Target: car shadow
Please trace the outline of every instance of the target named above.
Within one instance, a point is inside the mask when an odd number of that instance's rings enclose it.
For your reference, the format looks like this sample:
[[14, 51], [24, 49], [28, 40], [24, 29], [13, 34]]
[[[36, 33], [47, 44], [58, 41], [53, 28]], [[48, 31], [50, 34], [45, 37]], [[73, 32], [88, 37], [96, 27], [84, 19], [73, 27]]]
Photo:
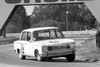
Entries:
[[[64, 63], [68, 62], [67, 63], [94, 63], [100, 61], [98, 60], [94, 61], [86, 60], [77, 59], [72, 62], [69, 62], [65, 59], [61, 59], [57, 58], [58, 59], [55, 58], [51, 60], [40, 61], [43, 62], [55, 62]], [[27, 58], [26, 60], [40, 62], [35, 59], [31, 59]]]

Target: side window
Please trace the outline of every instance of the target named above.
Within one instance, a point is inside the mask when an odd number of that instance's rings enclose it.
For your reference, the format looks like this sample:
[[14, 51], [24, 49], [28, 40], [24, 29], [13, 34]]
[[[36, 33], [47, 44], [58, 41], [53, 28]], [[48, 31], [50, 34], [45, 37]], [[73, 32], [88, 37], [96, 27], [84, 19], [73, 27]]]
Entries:
[[27, 36], [26, 32], [23, 32], [21, 38], [21, 40], [26, 40], [26, 36]]
[[27, 41], [31, 40], [31, 33], [29, 31], [27, 34]]
[[56, 34], [58, 38], [63, 38], [64, 37], [61, 31], [62, 30], [56, 29]]
[[40, 37], [49, 38], [49, 30], [43, 30], [39, 32], [38, 35]]

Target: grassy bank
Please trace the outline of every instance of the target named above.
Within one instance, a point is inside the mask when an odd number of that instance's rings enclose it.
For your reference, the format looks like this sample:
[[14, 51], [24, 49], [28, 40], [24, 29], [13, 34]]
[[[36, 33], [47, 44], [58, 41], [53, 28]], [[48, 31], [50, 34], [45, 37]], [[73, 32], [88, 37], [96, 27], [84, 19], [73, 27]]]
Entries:
[[[100, 48], [98, 48], [96, 47], [96, 39], [95, 39], [95, 36], [92, 37], [93, 37], [82, 42], [82, 43], [80, 43], [80, 46], [77, 47], [77, 52], [76, 53], [77, 53], [77, 56], [81, 57], [81, 59], [83, 59], [83, 60], [88, 60], [91, 61], [92, 60], [92, 61], [97, 61], [100, 60]], [[93, 59], [93, 60], [92, 60]]]

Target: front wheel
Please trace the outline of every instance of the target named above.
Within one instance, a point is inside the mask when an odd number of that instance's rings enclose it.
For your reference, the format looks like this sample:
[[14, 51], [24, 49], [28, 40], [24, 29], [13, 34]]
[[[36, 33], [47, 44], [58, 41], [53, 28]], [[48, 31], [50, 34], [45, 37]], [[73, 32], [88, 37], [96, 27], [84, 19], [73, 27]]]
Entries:
[[71, 62], [75, 60], [75, 53], [71, 54], [66, 56], [67, 61]]
[[39, 61], [43, 61], [44, 59], [44, 58], [40, 56], [39, 52], [37, 50], [36, 55], [36, 59]]
[[23, 60], [26, 59], [26, 56], [23, 55], [21, 51], [19, 51], [19, 58]]

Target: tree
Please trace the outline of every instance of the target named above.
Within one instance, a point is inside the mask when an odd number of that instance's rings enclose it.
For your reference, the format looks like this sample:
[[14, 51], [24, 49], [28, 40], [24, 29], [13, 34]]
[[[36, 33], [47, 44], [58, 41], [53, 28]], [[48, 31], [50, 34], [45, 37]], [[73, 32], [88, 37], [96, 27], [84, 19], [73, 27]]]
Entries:
[[[40, 21], [48, 20], [52, 20], [53, 23], [53, 21], [55, 22], [56, 20], [56, 25], [54, 26], [57, 26], [62, 27], [63, 25], [63, 30], [66, 30], [67, 27], [66, 26], [70, 27], [69, 28], [69, 30], [78, 30], [88, 28], [92, 29], [90, 28], [95, 28], [94, 23], [95, 25], [94, 21], [96, 20], [95, 18], [89, 10], [85, 5], [86, 4], [51, 4], [49, 5], [37, 5], [35, 6], [32, 14], [31, 21], [32, 26], [34, 26], [34, 25], [39, 23], [40, 25], [41, 23], [45, 24], [46, 22], [45, 23]], [[68, 17], [67, 22], [68, 20], [68, 25], [66, 25], [66, 11], [68, 11]], [[75, 25], [76, 23], [77, 21], [77, 25]]]
[[30, 27], [30, 17], [26, 15], [26, 11], [24, 7], [22, 6], [18, 6], [18, 7], [12, 17], [9, 23], [15, 26], [16, 30], [14, 29], [13, 28], [12, 32], [21, 32], [22, 30]]

